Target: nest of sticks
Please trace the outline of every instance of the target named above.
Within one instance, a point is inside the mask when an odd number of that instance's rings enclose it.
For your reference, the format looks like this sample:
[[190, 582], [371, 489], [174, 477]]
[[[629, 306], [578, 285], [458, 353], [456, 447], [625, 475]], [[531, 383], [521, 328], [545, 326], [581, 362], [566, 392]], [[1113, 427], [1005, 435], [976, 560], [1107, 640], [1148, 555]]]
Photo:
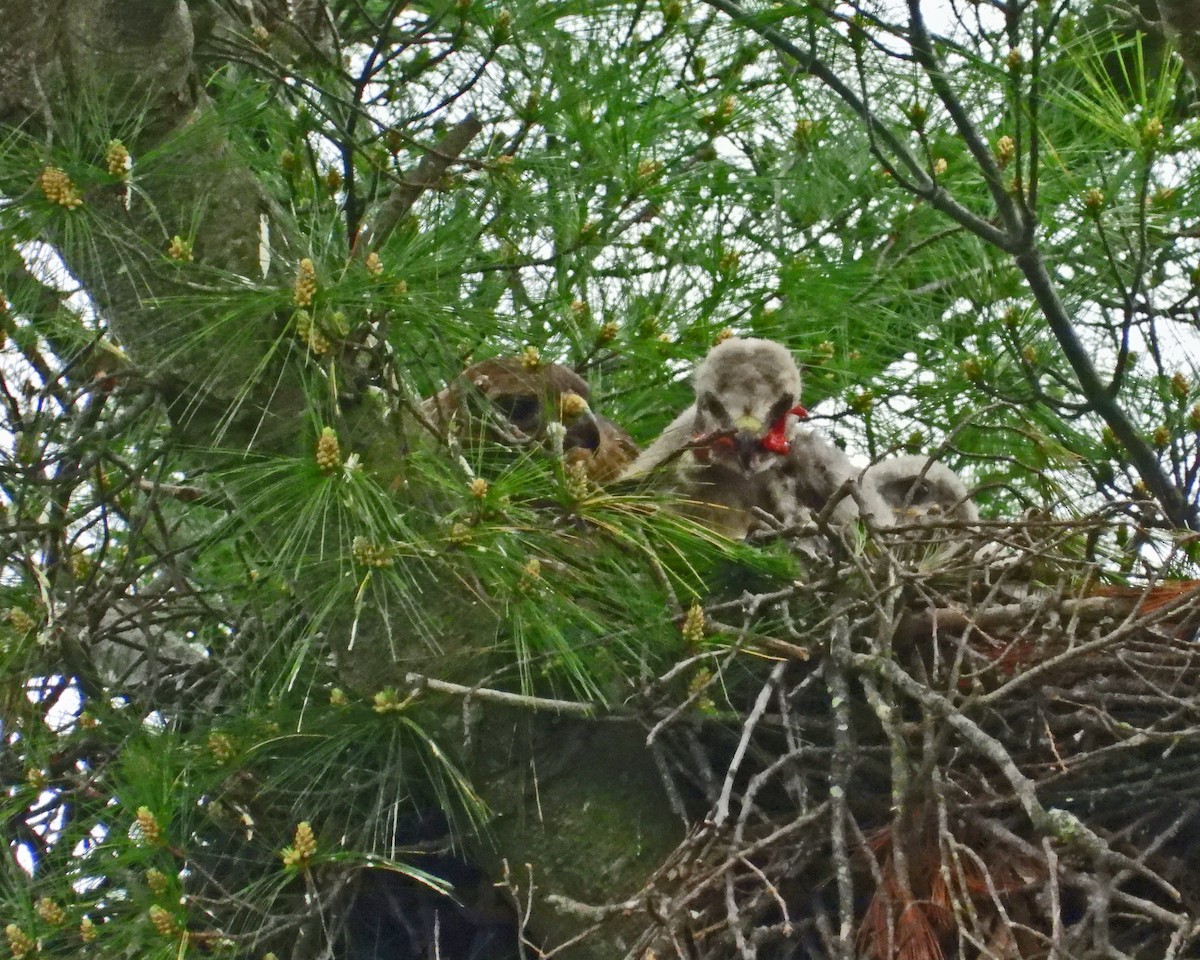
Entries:
[[1129, 543], [1113, 515], [1063, 522], [1036, 517], [1008, 523], [930, 523], [853, 535], [817, 527], [778, 532], [806, 562], [809, 576], [782, 589], [715, 598], [705, 606], [706, 644], [646, 693], [661, 705], [664, 690], [690, 669], [686, 693], [646, 725], [672, 804], [689, 825], [688, 837], [636, 895], [617, 904], [568, 905], [601, 926], [613, 914], [644, 916], [641, 936], [629, 945], [627, 958], [864, 958], [870, 960], [1193, 957], [1200, 952], [1200, 742], [1200, 580], [1149, 578], [1118, 558], [1154, 556], [1154, 568], [1186, 571], [1188, 544]]

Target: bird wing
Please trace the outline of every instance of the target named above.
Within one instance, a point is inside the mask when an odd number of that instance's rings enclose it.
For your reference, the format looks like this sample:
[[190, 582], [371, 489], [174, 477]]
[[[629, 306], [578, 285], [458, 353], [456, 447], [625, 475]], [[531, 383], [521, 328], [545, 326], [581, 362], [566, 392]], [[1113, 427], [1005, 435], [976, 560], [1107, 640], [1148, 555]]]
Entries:
[[620, 475], [621, 480], [645, 475], [666, 463], [675, 455], [684, 449], [691, 440], [696, 417], [696, 408], [694, 403], [677, 416], [672, 422]]
[[[820, 514], [839, 492], [845, 483], [857, 479], [859, 471], [844, 452], [813, 430], [803, 430], [795, 433], [790, 439], [790, 449], [777, 470], [779, 477], [775, 482], [777, 503], [773, 503], [768, 509], [782, 520], [781, 511], [798, 511], [803, 508]], [[860, 514], [858, 503], [853, 496], [844, 496], [833, 509], [830, 519], [836, 523], [847, 523]], [[869, 512], [876, 513], [878, 509], [876, 502], [871, 499]]]

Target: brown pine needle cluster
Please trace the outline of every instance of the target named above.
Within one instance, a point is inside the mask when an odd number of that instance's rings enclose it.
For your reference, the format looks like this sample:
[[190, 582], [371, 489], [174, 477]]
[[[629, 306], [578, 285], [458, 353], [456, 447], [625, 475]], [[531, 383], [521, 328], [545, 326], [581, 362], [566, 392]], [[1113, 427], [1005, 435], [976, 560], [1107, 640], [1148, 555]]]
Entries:
[[310, 351], [317, 356], [321, 356], [329, 352], [332, 342], [322, 333], [308, 310], [302, 309], [296, 312], [295, 317], [296, 333], [298, 338], [307, 345]]
[[373, 711], [381, 714], [402, 711], [411, 703], [411, 697], [402, 698], [396, 689], [390, 687], [379, 691], [373, 696]]
[[38, 915], [44, 922], [56, 926], [61, 925], [65, 920], [65, 913], [62, 907], [50, 897], [41, 897], [36, 904], [36, 911]]
[[19, 607], [12, 607], [7, 613], [6, 618], [9, 624], [18, 635], [23, 635], [29, 633], [35, 628], [36, 624], [34, 620], [27, 611]]
[[1004, 135], [997, 140], [995, 146], [994, 153], [998, 164], [1002, 170], [1015, 158], [1015, 144], [1012, 136]]
[[317, 289], [317, 280], [314, 262], [309, 258], [303, 258], [299, 263], [293, 289], [293, 302], [300, 307], [308, 307], [312, 305]]
[[698, 646], [704, 639], [706, 618], [703, 608], [697, 603], [693, 603], [686, 615], [682, 627], [682, 635], [685, 642], [690, 646]]
[[154, 813], [147, 806], [140, 806], [136, 813], [136, 826], [142, 840], [147, 843], [153, 845], [159, 844], [162, 840], [162, 833], [160, 825]]
[[360, 565], [375, 568], [387, 568], [393, 566], [394, 560], [391, 554], [391, 550], [388, 546], [376, 544], [365, 537], [359, 536], [353, 540], [351, 551], [354, 561]]
[[219, 732], [209, 734], [206, 744], [210, 754], [219, 762], [224, 763], [232, 759], [236, 751], [235, 744], [229, 735]]
[[177, 922], [171, 913], [161, 906], [156, 904], [151, 906], [148, 911], [149, 920], [159, 934], [164, 937], [174, 936], [178, 929]]
[[577, 393], [567, 392], [561, 395], [560, 404], [560, 415], [563, 421], [569, 422], [574, 420], [585, 413], [589, 408], [587, 401]]
[[713, 672], [707, 668], [699, 668], [692, 676], [688, 684], [688, 697], [694, 697], [695, 708], [702, 713], [712, 713], [716, 711], [716, 704], [707, 691], [713, 682]]
[[585, 463], [581, 461], [574, 461], [565, 466], [565, 480], [564, 485], [568, 496], [577, 501], [586, 499], [590, 491], [590, 484]]
[[168, 878], [164, 873], [156, 868], [151, 867], [146, 870], [145, 875], [145, 880], [148, 887], [155, 896], [160, 896], [167, 891], [168, 883]]
[[31, 936], [24, 932], [20, 926], [11, 923], [6, 926], [5, 931], [10, 952], [14, 960], [22, 960], [37, 950], [37, 943]]
[[126, 180], [132, 167], [132, 159], [128, 150], [120, 140], [114, 139], [108, 142], [105, 157], [106, 170], [111, 176]]
[[526, 346], [521, 354], [520, 360], [523, 367], [527, 370], [533, 371], [537, 370], [541, 367], [542, 363], [540, 352], [535, 346]]
[[182, 262], [192, 262], [194, 258], [192, 246], [190, 242], [179, 235], [174, 235], [169, 244], [167, 250], [167, 256], [171, 259]]

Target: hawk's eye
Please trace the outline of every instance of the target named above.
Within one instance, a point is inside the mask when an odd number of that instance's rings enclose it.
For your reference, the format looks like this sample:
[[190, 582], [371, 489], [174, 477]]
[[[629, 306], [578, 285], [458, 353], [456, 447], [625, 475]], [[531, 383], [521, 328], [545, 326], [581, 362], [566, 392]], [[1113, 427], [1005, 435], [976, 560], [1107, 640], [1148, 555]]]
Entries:
[[516, 426], [524, 430], [537, 424], [540, 407], [537, 398], [526, 395], [501, 395], [494, 398], [493, 402], [498, 410], [511, 422]]
[[794, 397], [790, 394], [784, 394], [771, 406], [767, 419], [767, 424], [771, 426], [785, 416], [794, 407]]
[[714, 394], [709, 393], [705, 393], [698, 398], [698, 405], [700, 412], [713, 419], [725, 423], [729, 423], [729, 417], [724, 407]]

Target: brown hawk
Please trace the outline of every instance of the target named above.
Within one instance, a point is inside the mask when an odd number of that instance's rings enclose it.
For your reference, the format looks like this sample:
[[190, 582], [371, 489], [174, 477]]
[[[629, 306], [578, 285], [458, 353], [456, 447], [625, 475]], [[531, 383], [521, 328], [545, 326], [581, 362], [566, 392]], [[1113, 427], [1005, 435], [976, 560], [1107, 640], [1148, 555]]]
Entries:
[[539, 444], [550, 438], [550, 424], [561, 424], [565, 430], [561, 439], [566, 461], [583, 463], [589, 477], [599, 484], [615, 478], [637, 455], [638, 449], [628, 434], [612, 421], [593, 413], [587, 401], [590, 392], [588, 384], [570, 368], [556, 363], [529, 363], [524, 357], [504, 356], [483, 360], [469, 366], [450, 385], [420, 405], [423, 418], [444, 434], [454, 426], [466, 436], [511, 445]]

